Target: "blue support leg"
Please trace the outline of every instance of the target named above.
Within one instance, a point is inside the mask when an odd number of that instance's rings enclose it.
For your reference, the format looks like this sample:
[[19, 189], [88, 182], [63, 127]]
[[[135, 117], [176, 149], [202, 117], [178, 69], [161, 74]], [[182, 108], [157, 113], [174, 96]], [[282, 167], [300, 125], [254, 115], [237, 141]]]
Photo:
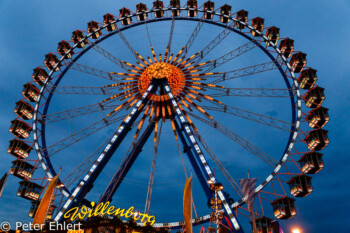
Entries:
[[101, 203], [111, 202], [113, 196], [123, 181], [128, 172], [142, 150], [142, 148], [147, 141], [149, 137], [153, 131], [155, 127], [155, 122], [153, 119], [135, 145], [133, 149], [127, 157], [120, 168], [114, 175], [108, 186], [105, 191], [98, 202]]
[[184, 149], [184, 151], [187, 155], [193, 168], [208, 199], [209, 201], [213, 196], [213, 195], [212, 191], [211, 191], [206, 179], [204, 177], [208, 176], [207, 175], [206, 173], [203, 174], [199, 166], [198, 165], [196, 160], [191, 150], [191, 148], [188, 144], [183, 134], [184, 134], [183, 129], [182, 130], [175, 119], [175, 127], [181, 141], [183, 145]]
[[159, 85], [158, 84], [157, 80], [153, 80], [146, 91], [143, 95], [137, 102], [135, 106], [131, 112], [120, 125], [110, 141], [100, 155], [96, 160], [92, 166], [89, 171], [74, 190], [54, 219], [57, 222], [62, 221], [65, 212], [73, 205], [77, 205], [81, 203], [86, 195], [92, 188], [94, 182], [119, 146], [129, 131], [132, 125], [135, 121], [147, 103], [149, 99], [149, 95], [155, 92]]
[[[160, 85], [164, 87], [166, 94], [169, 96], [171, 104], [175, 110], [176, 117], [179, 119], [180, 123], [183, 128], [188, 141], [189, 141], [192, 148], [193, 153], [198, 157], [201, 162], [199, 165], [205, 170], [210, 179], [214, 183], [218, 183], [209, 166], [204, 156], [195, 136], [194, 135], [189, 123], [186, 119], [184, 115], [178, 105], [171, 91], [171, 89], [166, 79], [163, 79]], [[232, 208], [231, 207], [226, 196], [222, 190], [217, 192], [220, 199], [223, 205], [224, 210], [230, 221], [233, 227], [235, 233], [242, 233], [244, 232], [237, 219]]]

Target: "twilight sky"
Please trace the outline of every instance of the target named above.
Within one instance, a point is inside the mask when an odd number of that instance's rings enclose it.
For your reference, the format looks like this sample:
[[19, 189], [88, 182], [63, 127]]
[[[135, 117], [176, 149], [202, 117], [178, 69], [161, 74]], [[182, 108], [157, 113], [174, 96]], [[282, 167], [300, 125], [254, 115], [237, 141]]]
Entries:
[[[314, 192], [309, 196], [296, 202], [298, 214], [291, 220], [282, 222], [286, 233], [290, 233], [293, 226], [300, 226], [305, 233], [350, 232], [350, 224], [346, 217], [350, 204], [350, 182], [348, 178], [350, 174], [347, 146], [350, 130], [348, 122], [350, 94], [348, 90], [350, 82], [346, 75], [350, 71], [350, 65], [348, 39], [350, 35], [350, 2], [345, 0], [327, 1], [323, 0], [295, 1], [278, 0], [224, 1], [215, 1], [217, 8], [226, 3], [232, 5], [233, 12], [243, 9], [249, 11], [250, 18], [257, 16], [265, 18], [266, 25], [274, 25], [281, 28], [281, 36], [294, 39], [296, 49], [307, 53], [308, 65], [318, 70], [318, 85], [326, 88], [326, 99], [324, 106], [330, 109], [330, 121], [326, 128], [329, 132], [330, 145], [324, 150], [325, 169], [313, 178]], [[22, 85], [31, 80], [32, 69], [43, 64], [44, 54], [57, 49], [57, 43], [63, 39], [70, 39], [72, 30], [86, 28], [86, 23], [93, 19], [101, 22], [102, 16], [108, 12], [117, 15], [123, 6], [135, 11], [135, 6], [139, 1], [103, 1], [81, 0], [72, 1], [14, 0], [10, 1], [0, 0], [0, 49], [1, 53], [0, 66], [1, 75], [0, 84], [0, 136], [1, 156], [0, 171], [1, 177], [9, 168], [14, 158], [6, 152], [11, 135], [8, 131], [10, 123], [15, 117], [13, 110], [15, 102], [21, 98]], [[185, 177], [169, 124], [164, 126], [162, 141], [165, 146], [160, 149], [157, 163], [154, 193], [151, 211], [161, 221], [174, 221], [181, 218], [181, 194]], [[245, 177], [248, 169], [253, 177], [265, 178], [270, 171], [254, 158], [244, 156], [246, 152], [221, 136], [213, 136], [214, 131], [204, 131], [205, 126], [199, 124], [208, 143], [236, 180]], [[134, 205], [143, 212], [152, 155], [152, 143], [148, 142], [143, 153], [146, 155], [139, 158], [120, 189], [120, 196], [114, 198], [116, 206], [127, 207]], [[276, 153], [278, 160], [285, 145], [286, 135], [236, 118], [237, 123], [231, 125], [234, 130], [270, 154]], [[7, 220], [12, 223], [19, 220], [28, 221], [29, 202], [16, 196], [18, 178], [10, 176], [0, 201], [0, 222]], [[79, 156], [89, 154], [109, 136], [115, 131], [115, 125], [97, 134], [53, 158], [56, 170], [63, 165], [63, 173], [68, 174], [73, 167], [79, 163]], [[290, 111], [287, 100], [267, 100], [237, 99], [234, 105], [287, 121]], [[86, 117], [81, 121], [75, 121], [53, 124], [49, 130], [48, 143], [53, 142], [65, 137], [70, 132], [86, 126], [95, 119]], [[88, 199], [97, 200], [108, 181], [103, 179], [112, 176], [129, 146], [124, 144], [120, 149], [121, 156], [114, 158], [101, 175]], [[150, 35], [157, 53], [162, 53], [167, 42], [170, 22], [149, 24]], [[60, 96], [53, 99], [51, 111], [56, 112], [66, 109], [85, 105], [95, 97], [80, 97]], [[149, 57], [148, 40], [143, 26], [124, 34], [139, 53]], [[174, 54], [186, 42], [196, 23], [179, 22], [175, 24], [173, 46]], [[133, 62], [133, 58], [118, 36], [114, 36], [100, 45], [121, 59]], [[69, 71], [63, 85], [69, 85], [76, 82], [81, 86], [101, 86], [107, 84], [98, 79], [92, 78], [75, 71]], [[238, 81], [231, 84], [240, 87], [259, 86], [284, 89], [282, 80], [275, 81], [279, 74], [272, 72], [269, 80]], [[78, 62], [108, 71], [114, 71], [115, 66], [93, 51]], [[200, 43], [194, 44], [192, 53], [197, 52], [222, 30], [206, 24], [199, 36]], [[239, 68], [267, 61], [260, 51], [235, 60], [231, 65]], [[217, 53], [224, 54], [227, 48], [234, 48], [246, 42], [236, 35], [230, 35], [217, 49]], [[204, 196], [195, 180], [194, 188], [197, 199], [198, 214], [207, 214]], [[230, 129], [231, 119], [226, 116], [221, 119]], [[266, 205], [267, 215], [273, 216], [271, 207]], [[188, 161], [185, 161], [187, 173], [191, 171]], [[235, 158], [228, 157], [231, 153], [242, 155]], [[209, 54], [208, 58], [216, 58], [215, 54]], [[145, 1], [146, 5], [151, 6], [151, 1]], [[31, 158], [35, 158], [35, 153], [31, 152]], [[198, 6], [202, 5], [204, 1], [199, 1]], [[99, 113], [93, 116], [102, 117]], [[214, 140], [222, 140], [219, 144]], [[222, 69], [230, 70], [228, 66]]]

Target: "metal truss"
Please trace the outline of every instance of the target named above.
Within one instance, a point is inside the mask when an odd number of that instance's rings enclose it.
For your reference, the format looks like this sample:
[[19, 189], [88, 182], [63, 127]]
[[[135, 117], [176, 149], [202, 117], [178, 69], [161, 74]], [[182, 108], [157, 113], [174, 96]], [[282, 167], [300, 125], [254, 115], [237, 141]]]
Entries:
[[266, 116], [252, 112], [227, 105], [221, 105], [217, 104], [217, 106], [201, 106], [203, 109], [222, 112], [234, 115], [243, 118], [273, 127], [290, 132], [292, 124], [278, 119]]
[[242, 199], [243, 196], [241, 190], [241, 189], [237, 183], [227, 170], [223, 164], [221, 162], [210, 148], [208, 145], [200, 135], [195, 132], [194, 133], [198, 140], [204, 148], [216, 165], [228, 181], [236, 192]]
[[208, 68], [204, 71], [207, 72], [208, 72], [230, 61], [251, 50], [257, 47], [257, 45], [252, 41], [249, 42], [231, 51], [220, 57], [205, 65], [201, 66], [201, 70], [202, 69]]
[[173, 35], [175, 23], [175, 17], [173, 17], [171, 25], [170, 33], [168, 42], [165, 55], [164, 58], [164, 62], [167, 62], [168, 56], [170, 53], [171, 55], [171, 48]]
[[191, 61], [195, 63], [193, 64], [197, 64], [208, 54], [223, 40], [229, 35], [232, 31], [227, 28], [233, 27], [234, 23], [234, 22], [229, 25], [227, 25], [225, 29], [218, 35], [204, 48], [199, 52], [199, 55], [195, 56]]
[[232, 79], [251, 75], [268, 71], [273, 70], [279, 69], [282, 65], [276, 61], [272, 61], [270, 62], [262, 63], [260, 64], [235, 70], [233, 71], [225, 72], [220, 75], [215, 75], [220, 77], [214, 80], [210, 80], [209, 83], [214, 84], [218, 83]]
[[122, 61], [114, 56], [110, 53], [98, 45], [96, 44], [94, 44], [93, 49], [95, 50], [103, 56], [114, 63], [115, 64], [119, 66], [121, 68], [127, 71], [131, 71], [129, 69], [125, 68], [125, 67]]
[[204, 23], [203, 21], [199, 21], [197, 25], [191, 35], [189, 39], [184, 47], [182, 54], [182, 58], [186, 57], [187, 54], [196, 38], [200, 31]]
[[256, 97], [290, 97], [289, 93], [290, 89], [276, 89], [256, 88], [216, 88], [219, 92], [217, 93], [209, 94], [207, 95], [212, 97], [233, 96], [237, 96]]
[[111, 76], [110, 73], [97, 69], [84, 65], [76, 63], [70, 62], [72, 63], [68, 63], [68, 65], [71, 65], [71, 68], [78, 71], [82, 72], [98, 77], [106, 79], [111, 80], [117, 83], [120, 83], [120, 81]]
[[114, 95], [119, 93], [119, 90], [115, 88], [107, 87], [88, 87], [70, 86], [59, 86], [55, 87], [55, 94], [79, 94], [98, 95]]
[[136, 51], [129, 42], [126, 38], [121, 31], [122, 30], [117, 29], [117, 32], [118, 34], [121, 38], [125, 44], [135, 57], [139, 62], [143, 62], [142, 61], [137, 54], [139, 54]]
[[102, 102], [85, 106], [80, 107], [66, 110], [46, 115], [41, 115], [38, 117], [38, 121], [42, 124], [46, 124], [50, 123], [64, 120], [96, 112], [101, 111], [113, 109], [117, 107], [117, 105], [115, 104], [110, 104], [113, 102], [111, 101], [107, 102]]
[[256, 156], [274, 168], [278, 163], [279, 162], [252, 144], [230, 130], [213, 119], [209, 119], [209, 120], [202, 118], [190, 112], [188, 112], [188, 116], [189, 115], [196, 119], [201, 121], [207, 125], [208, 125], [216, 129], [241, 146], [252, 153], [252, 154]]
[[113, 123], [123, 120], [126, 116], [125, 115], [117, 118], [110, 117], [112, 118], [104, 118], [81, 130], [72, 134], [66, 138], [65, 138], [58, 142], [53, 144], [51, 146], [42, 149], [42, 153], [45, 152], [50, 156], [51, 156], [60, 151], [78, 142], [87, 137]]

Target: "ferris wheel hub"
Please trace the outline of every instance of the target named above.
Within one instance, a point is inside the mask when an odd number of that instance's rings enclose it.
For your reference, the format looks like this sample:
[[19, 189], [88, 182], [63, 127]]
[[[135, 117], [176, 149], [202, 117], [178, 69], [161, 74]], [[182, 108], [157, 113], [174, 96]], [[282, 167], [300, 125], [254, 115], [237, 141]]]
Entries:
[[[173, 93], [175, 96], [179, 95], [182, 91], [184, 87], [185, 83], [185, 76], [183, 71], [179, 68], [169, 63], [165, 62], [157, 62], [150, 64], [142, 73], [138, 81], [138, 86], [141, 93], [144, 93], [147, 89], [150, 84], [152, 79], [159, 79], [166, 78], [171, 88]], [[153, 94], [156, 96], [160, 96], [161, 95]]]

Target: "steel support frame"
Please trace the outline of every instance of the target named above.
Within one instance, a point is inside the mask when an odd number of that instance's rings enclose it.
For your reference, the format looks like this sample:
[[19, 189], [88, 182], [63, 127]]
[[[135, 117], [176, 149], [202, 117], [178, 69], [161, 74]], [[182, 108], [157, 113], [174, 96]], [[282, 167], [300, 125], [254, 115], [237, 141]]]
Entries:
[[[198, 165], [195, 157], [192, 151], [192, 147], [188, 144], [184, 135], [185, 133], [185, 129], [184, 128], [179, 126], [178, 121], [177, 123], [176, 119], [174, 120], [176, 131], [183, 145], [184, 151], [186, 153], [198, 179], [208, 199], [209, 202], [212, 197], [213, 197], [213, 194], [208, 185], [207, 181], [209, 178], [207, 175], [207, 173], [203, 171], [203, 174], [201, 169]], [[204, 177], [207, 177], [207, 180], [204, 179]]]
[[67, 200], [62, 208], [55, 217], [54, 221], [58, 222], [62, 221], [63, 215], [67, 209], [69, 209], [72, 205], [80, 203], [93, 186], [94, 181], [95, 181], [101, 172], [121, 143], [130, 130], [132, 125], [135, 121], [147, 103], [149, 99], [149, 95], [155, 92], [158, 86], [157, 82], [152, 81], [147, 90], [143, 95], [138, 101], [136, 105], [131, 112], [125, 119], [118, 128], [118, 129], [114, 134], [112, 138], [98, 158], [96, 159], [94, 164], [89, 171], [79, 183]]
[[[50, 178], [56, 175], [56, 172], [53, 167], [51, 162], [48, 158], [48, 156], [43, 157], [40, 151], [38, 151], [39, 147], [38, 142], [38, 137], [36, 132], [34, 132], [34, 136], [35, 146], [39, 158], [42, 164], [45, 171]], [[45, 131], [45, 124], [41, 126], [41, 130], [37, 129], [37, 122], [33, 126], [33, 131], [38, 130], [41, 134], [42, 145], [45, 149], [46, 146]], [[201, 19], [184, 17], [180, 17], [177, 19], [184, 20], [199, 21], [203, 20], [207, 23], [212, 24], [223, 27], [220, 23]], [[296, 111], [293, 107], [298, 107], [298, 120], [299, 118], [300, 107], [299, 100], [297, 105], [292, 99], [291, 101], [293, 109], [293, 122], [296, 121]], [[47, 112], [48, 108], [53, 92], [50, 91], [49, 95], [46, 101], [44, 109], [44, 114], [48, 113]], [[89, 46], [81, 52], [74, 58], [73, 62], [77, 61], [80, 57], [94, 46]], [[66, 68], [58, 78], [55, 84], [58, 84], [61, 79], [71, 66], [73, 64], [68, 64]], [[114, 32], [109, 34], [95, 42], [96, 44], [102, 41], [119, 32], [119, 29]], [[143, 21], [128, 26], [120, 29], [120, 31], [140, 25], [147, 23]], [[290, 136], [288, 144], [286, 148], [285, 153], [288, 153], [290, 146], [288, 146], [294, 140], [292, 132]], [[250, 40], [252, 39], [247, 35], [233, 28], [230, 30], [232, 30]], [[273, 61], [274, 58], [263, 46], [259, 45], [259, 46]], [[69, 196], [70, 191], [64, 187], [59, 190], [61, 190], [65, 196]], [[154, 19], [146, 22], [153, 22], [169, 20], [169, 18], [157, 18], [159, 19]], [[242, 200], [231, 206], [235, 207], [240, 205], [245, 202]], [[287, 76], [282, 73], [283, 71], [281, 67], [278, 67], [287, 83]], [[36, 106], [36, 111], [38, 111], [40, 98]], [[46, 82], [45, 85], [40, 92], [41, 96], [46, 85]], [[298, 130], [298, 126], [296, 127], [292, 127], [291, 131], [293, 131], [297, 128]], [[266, 36], [261, 36], [266, 40], [268, 40]], [[198, 12], [206, 12], [203, 10], [198, 10]], [[259, 191], [264, 185], [260, 185]], [[60, 63], [64, 58], [64, 57], [60, 59]], [[287, 62], [285, 58], [283, 58], [284, 62]], [[293, 73], [292, 76], [294, 80], [295, 78]], [[289, 82], [286, 86], [290, 87]], [[236, 20], [234, 18], [230, 17], [232, 20]], [[51, 76], [53, 72], [51, 72], [49, 76]], [[131, 17], [136, 17], [136, 14]], [[186, 9], [181, 8], [182, 11]], [[77, 46], [75, 45], [72, 49], [73, 49]], [[107, 27], [106, 24], [103, 28]], [[293, 82], [296, 83], [295, 79]], [[264, 184], [267, 183], [265, 180]], [[35, 114], [34, 119], [35, 121]]]
[[[199, 162], [199, 165], [205, 173], [208, 178], [214, 183], [218, 183], [211, 169], [204, 156], [196, 138], [190, 125], [177, 103], [175, 98], [171, 92], [171, 89], [167, 81], [164, 79], [161, 84], [165, 89], [165, 93], [169, 96], [171, 104], [175, 111], [175, 115], [178, 119], [185, 135], [191, 147], [192, 151], [196, 157]], [[225, 212], [229, 219], [229, 220], [233, 227], [234, 232], [239, 233], [244, 233], [244, 232], [235, 215], [233, 210], [230, 205], [224, 191], [218, 190], [218, 195], [222, 203], [224, 208], [223, 208]]]

